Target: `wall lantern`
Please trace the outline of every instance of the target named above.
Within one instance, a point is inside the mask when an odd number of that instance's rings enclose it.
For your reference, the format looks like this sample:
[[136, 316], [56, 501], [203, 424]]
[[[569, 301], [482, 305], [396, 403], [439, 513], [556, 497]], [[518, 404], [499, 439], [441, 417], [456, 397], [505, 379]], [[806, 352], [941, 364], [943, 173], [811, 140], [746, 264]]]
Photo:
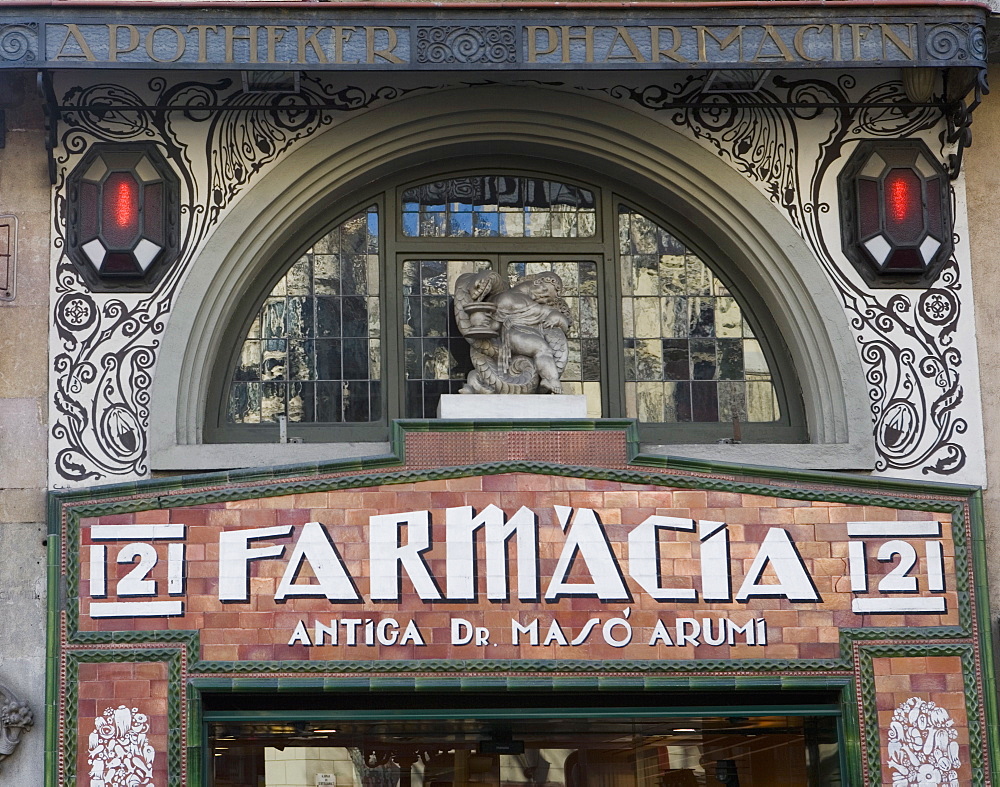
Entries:
[[930, 286], [953, 251], [949, 181], [943, 166], [934, 159], [925, 145], [918, 141], [891, 142], [868, 140], [859, 144], [839, 177], [839, 185], [843, 250], [870, 287], [915, 288]]
[[67, 186], [68, 202], [67, 254], [93, 291], [123, 290], [151, 291], [178, 254], [178, 179], [154, 145], [99, 145], [91, 149], [69, 177]]

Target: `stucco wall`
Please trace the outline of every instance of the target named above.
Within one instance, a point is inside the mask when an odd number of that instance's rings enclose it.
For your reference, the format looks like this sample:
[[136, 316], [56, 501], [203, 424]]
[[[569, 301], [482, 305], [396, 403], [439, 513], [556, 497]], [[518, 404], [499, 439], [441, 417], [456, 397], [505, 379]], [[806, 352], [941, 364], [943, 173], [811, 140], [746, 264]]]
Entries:
[[[1000, 483], [1000, 401], [996, 395], [1000, 383], [1000, 300], [996, 296], [1000, 283], [1000, 268], [997, 251], [1000, 246], [1000, 223], [996, 209], [997, 195], [1000, 191], [1000, 167], [996, 166], [1000, 152], [1000, 101], [994, 96], [988, 96], [974, 114], [972, 147], [965, 154], [964, 170], [966, 181], [971, 252], [973, 271], [977, 330], [983, 402], [987, 471], [991, 484], [984, 492], [984, 508], [989, 556], [991, 608], [995, 611], [1000, 603], [1000, 539]], [[994, 66], [989, 73], [993, 85], [1000, 79], [1000, 68]]]
[[22, 105], [6, 110], [6, 146], [0, 150], [0, 214], [15, 214], [18, 224], [16, 299], [0, 303], [0, 682], [29, 704], [36, 722], [12, 756], [0, 763], [0, 783], [17, 787], [36, 787], [42, 782], [44, 741], [45, 654], [45, 539], [47, 334], [50, 197], [41, 105], [35, 98], [33, 75], [24, 74]]

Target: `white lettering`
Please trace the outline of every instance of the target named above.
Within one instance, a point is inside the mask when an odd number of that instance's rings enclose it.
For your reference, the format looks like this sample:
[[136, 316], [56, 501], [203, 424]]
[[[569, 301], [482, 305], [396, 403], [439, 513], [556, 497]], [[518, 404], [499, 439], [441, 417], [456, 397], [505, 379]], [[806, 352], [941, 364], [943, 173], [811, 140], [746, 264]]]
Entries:
[[554, 619], [551, 623], [547, 634], [542, 644], [547, 646], [554, 642], [560, 645], [567, 645], [569, 644], [557, 620]]
[[263, 547], [250, 548], [248, 543], [252, 540], [283, 537], [291, 534], [292, 525], [230, 531], [220, 533], [219, 548], [219, 599], [224, 602], [245, 602], [249, 600], [249, 561], [280, 557], [285, 549], [285, 545], [274, 545]]
[[662, 529], [689, 532], [693, 532], [695, 528], [695, 520], [673, 517], [653, 515], [631, 531], [628, 537], [628, 562], [630, 574], [651, 597], [659, 601], [696, 601], [697, 590], [689, 588], [664, 589], [660, 585], [660, 548], [658, 531]]
[[[332, 601], [356, 601], [360, 598], [341, 560], [324, 527], [318, 522], [307, 522], [303, 528], [295, 545], [275, 595], [275, 601], [282, 601], [289, 597], [323, 596]], [[317, 580], [317, 584], [294, 584], [304, 562], [308, 564]]]
[[308, 632], [303, 621], [299, 620], [293, 633], [287, 645], [302, 644], [308, 646], [312, 645], [309, 639]]
[[661, 642], [666, 645], [671, 646], [674, 644], [670, 637], [669, 633], [663, 622], [658, 619], [652, 636], [649, 642], [650, 647], [658, 642]]
[[539, 633], [538, 620], [534, 619], [526, 626], [522, 626], [516, 619], [512, 619], [512, 640], [514, 645], [520, 645], [520, 634], [529, 634], [529, 645], [538, 645], [539, 639]]
[[331, 645], [338, 645], [338, 629], [335, 621], [331, 621], [331, 625], [327, 626], [317, 621], [314, 625], [314, 641], [315, 645], [320, 646], [324, 644], [324, 637], [329, 636]]
[[[440, 600], [441, 596], [422, 557], [422, 553], [430, 549], [430, 516], [428, 511], [416, 511], [396, 514], [370, 516], [370, 538], [371, 600], [398, 601], [400, 597], [401, 571], [406, 571], [419, 597], [425, 601]], [[400, 528], [404, 524], [406, 528], [407, 543], [400, 544]]]
[[399, 636], [398, 630], [400, 624], [394, 619], [389, 618], [379, 621], [377, 628], [377, 636], [380, 645], [391, 646], [395, 644]]
[[696, 619], [690, 618], [677, 618], [675, 622], [676, 632], [676, 643], [679, 647], [687, 644], [698, 645], [698, 638], [701, 632], [701, 625]]
[[486, 586], [487, 598], [492, 601], [507, 601], [509, 596], [507, 567], [510, 563], [508, 542], [516, 533], [517, 553], [518, 597], [522, 601], [538, 601], [537, 552], [537, 519], [530, 509], [522, 506], [506, 523], [503, 510], [494, 505], [489, 505], [476, 517], [471, 506], [449, 508], [446, 512], [446, 541], [448, 549], [446, 561], [447, 595], [449, 600], [472, 600], [476, 599], [474, 533], [485, 525], [486, 561]]
[[461, 618], [453, 618], [451, 621], [451, 641], [453, 645], [464, 645], [469, 644], [472, 640], [474, 632], [474, 627], [469, 621]]
[[426, 645], [415, 623], [411, 619], [408, 623], [400, 640], [400, 645], [404, 645], [412, 642], [414, 644], [420, 646]]
[[[822, 601], [787, 531], [781, 528], [770, 528], [736, 596], [737, 601], [746, 601], [751, 597], [774, 596], [783, 596], [790, 601]], [[772, 567], [777, 580], [777, 584], [765, 584], [760, 581], [768, 564]]]
[[[592, 509], [582, 508], [577, 510], [553, 575], [545, 594], [546, 601], [556, 601], [562, 596], [595, 596], [604, 601], [629, 601], [630, 597], [605, 533]], [[593, 581], [588, 583], [568, 583], [567, 576], [578, 554]], [[570, 509], [563, 506], [555, 506], [562, 528], [566, 530]]]

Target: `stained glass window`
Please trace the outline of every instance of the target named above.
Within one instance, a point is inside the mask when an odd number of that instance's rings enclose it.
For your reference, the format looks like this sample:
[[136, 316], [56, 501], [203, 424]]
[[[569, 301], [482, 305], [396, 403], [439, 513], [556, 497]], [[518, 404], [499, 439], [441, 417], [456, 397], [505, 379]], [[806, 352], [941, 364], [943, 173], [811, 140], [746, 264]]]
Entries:
[[594, 237], [596, 230], [596, 206], [593, 192], [573, 185], [535, 178], [497, 175], [483, 175], [432, 182], [408, 189], [402, 194], [402, 230], [405, 237], [504, 237], [562, 238]]
[[293, 264], [269, 293], [246, 333], [229, 392], [228, 423], [253, 424], [272, 422], [284, 414], [290, 422], [363, 423], [381, 420], [383, 413], [381, 350], [378, 212], [374, 206], [356, 214], [324, 235]]
[[621, 277], [627, 415], [648, 423], [729, 422], [736, 418], [745, 423], [773, 422], [781, 418], [771, 372], [760, 343], [747, 322], [736, 299], [700, 258], [662, 227], [640, 213], [623, 206], [619, 210], [619, 258]]

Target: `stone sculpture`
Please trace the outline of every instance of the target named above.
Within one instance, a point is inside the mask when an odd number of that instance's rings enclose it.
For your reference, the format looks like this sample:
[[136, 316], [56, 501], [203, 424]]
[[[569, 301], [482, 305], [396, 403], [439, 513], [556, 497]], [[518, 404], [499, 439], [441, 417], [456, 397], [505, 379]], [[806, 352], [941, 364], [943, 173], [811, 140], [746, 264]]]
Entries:
[[461, 274], [456, 281], [454, 299], [456, 320], [460, 331], [470, 344], [473, 367], [460, 393], [507, 394], [562, 393], [561, 375], [568, 361], [568, 344], [566, 334], [571, 325], [570, 309], [561, 295], [563, 287], [561, 278], [551, 271], [526, 276], [511, 287], [494, 271]]
[[0, 763], [14, 752], [23, 734], [27, 732], [33, 725], [33, 715], [28, 705], [19, 699], [4, 685], [0, 683]]

